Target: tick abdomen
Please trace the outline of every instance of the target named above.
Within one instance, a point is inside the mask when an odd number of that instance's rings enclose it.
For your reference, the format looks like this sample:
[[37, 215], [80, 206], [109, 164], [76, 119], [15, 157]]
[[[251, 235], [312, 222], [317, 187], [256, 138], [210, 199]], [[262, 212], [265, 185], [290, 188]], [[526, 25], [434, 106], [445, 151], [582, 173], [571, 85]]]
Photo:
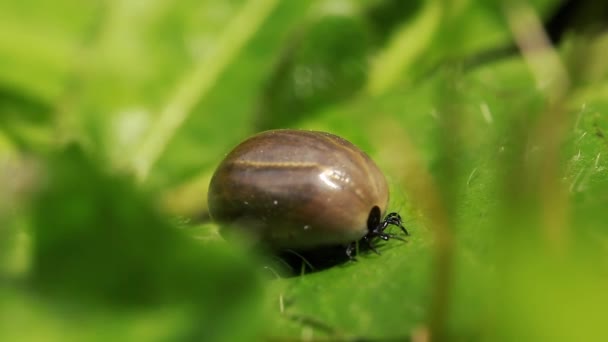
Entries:
[[384, 213], [388, 200], [388, 189], [383, 175], [370, 158], [352, 144], [337, 136], [321, 132], [290, 130], [276, 130], [259, 134], [238, 145], [222, 162], [212, 179], [209, 192], [209, 206], [212, 218], [228, 226], [252, 232], [262, 241], [276, 248], [304, 248], [336, 244], [345, 244], [359, 239], [367, 233], [367, 222], [371, 209], [376, 205]]

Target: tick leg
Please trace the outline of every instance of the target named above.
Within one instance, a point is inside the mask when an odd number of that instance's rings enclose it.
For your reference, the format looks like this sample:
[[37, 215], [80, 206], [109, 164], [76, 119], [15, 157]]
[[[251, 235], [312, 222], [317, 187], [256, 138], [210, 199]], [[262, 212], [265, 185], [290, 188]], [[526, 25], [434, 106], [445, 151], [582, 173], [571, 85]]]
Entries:
[[402, 219], [400, 215], [394, 212], [387, 215], [379, 228], [379, 229], [382, 233], [386, 227], [389, 225], [394, 225], [400, 227], [400, 228], [406, 236], [410, 235], [406, 228], [402, 225]]
[[380, 255], [379, 251], [374, 247], [371, 241], [371, 239], [366, 236], [363, 239], [366, 243], [369, 248], [377, 254]]
[[394, 234], [384, 233], [384, 234], [387, 238], [387, 239], [384, 240], [388, 240], [388, 238], [396, 239], [396, 240], [405, 241], [406, 241], [406, 240]]
[[350, 261], [357, 261], [357, 259], [353, 256], [353, 252], [356, 248], [356, 242], [351, 242], [347, 247], [345, 252]]

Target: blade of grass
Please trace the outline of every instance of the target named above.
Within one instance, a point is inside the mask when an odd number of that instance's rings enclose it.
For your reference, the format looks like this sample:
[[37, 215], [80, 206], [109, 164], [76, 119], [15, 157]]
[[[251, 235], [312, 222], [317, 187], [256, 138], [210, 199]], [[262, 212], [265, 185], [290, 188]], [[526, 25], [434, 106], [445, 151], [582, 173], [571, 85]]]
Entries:
[[441, 19], [441, 6], [440, 1], [432, 0], [427, 2], [413, 22], [407, 22], [398, 30], [389, 43], [388, 47], [376, 56], [372, 64], [369, 79], [367, 86], [367, 92], [373, 95], [379, 94], [389, 88], [396, 82], [403, 79], [403, 71], [407, 70], [420, 56], [426, 49], [436, 31], [439, 27]]
[[217, 50], [207, 58], [199, 61], [178, 83], [175, 90], [157, 119], [143, 139], [141, 144], [134, 154], [132, 167], [139, 181], [144, 181], [155, 163], [162, 154], [168, 144], [188, 117], [194, 107], [214, 85], [221, 74], [234, 59], [238, 53], [259, 28], [278, 3], [278, 0], [249, 0], [234, 17], [220, 37]]
[[540, 172], [540, 181], [539, 188], [542, 199], [541, 203], [542, 207], [543, 232], [550, 246], [559, 251], [563, 249], [568, 239], [568, 215], [569, 211], [568, 192], [560, 180], [562, 176], [560, 166], [560, 149], [568, 129], [574, 122], [566, 110], [564, 106], [571, 87], [568, 73], [557, 52], [553, 47], [538, 15], [528, 4], [523, 3], [510, 3], [504, 8], [507, 20], [524, 60], [534, 77], [538, 88], [542, 90], [548, 99], [547, 108], [542, 114], [537, 126], [531, 132], [535, 145], [544, 146], [544, 152], [538, 165], [534, 165], [533, 169], [541, 168], [537, 170], [530, 170], [529, 173]]

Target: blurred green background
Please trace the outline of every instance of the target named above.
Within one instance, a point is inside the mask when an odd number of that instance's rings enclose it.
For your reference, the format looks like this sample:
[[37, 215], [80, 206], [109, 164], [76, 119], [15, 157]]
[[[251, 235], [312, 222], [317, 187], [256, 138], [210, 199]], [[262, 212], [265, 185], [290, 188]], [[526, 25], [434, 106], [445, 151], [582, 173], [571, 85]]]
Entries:
[[[282, 1], [277, 0], [183, 1], [154, 0], [148, 1], [11, 0], [0, 2], [0, 341], [203, 341], [300, 340], [605, 341], [608, 291], [608, 6], [595, 1], [353, 0]], [[296, 128], [328, 131], [346, 138], [366, 151], [387, 175], [391, 189], [391, 211], [400, 211], [412, 235], [405, 244], [395, 240], [380, 246], [381, 255], [365, 254], [357, 261], [302, 276], [280, 277], [275, 263], [236, 244], [222, 241], [206, 210], [207, 185], [214, 169], [231, 147], [255, 132], [273, 128]]]

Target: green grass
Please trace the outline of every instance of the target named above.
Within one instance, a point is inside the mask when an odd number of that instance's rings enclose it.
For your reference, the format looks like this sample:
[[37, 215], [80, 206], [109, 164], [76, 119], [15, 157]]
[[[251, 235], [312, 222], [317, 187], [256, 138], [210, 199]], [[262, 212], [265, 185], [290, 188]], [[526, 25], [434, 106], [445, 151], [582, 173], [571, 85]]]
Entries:
[[[556, 46], [523, 44], [516, 32], [543, 33], [523, 24], [547, 17], [560, 1], [534, 1], [529, 8], [496, 1], [326, 1], [302, 2], [268, 0], [153, 2], [86, 2], [65, 0], [8, 2], [0, 5], [0, 340], [214, 340], [218, 341], [399, 339], [474, 340], [605, 340], [603, 325], [608, 299], [608, 212], [608, 35], [572, 29]], [[351, 262], [301, 276], [279, 277], [273, 271], [277, 264], [235, 243], [224, 242], [207, 213], [207, 185], [215, 167], [234, 145], [256, 131], [277, 127], [324, 130], [342, 136], [366, 151], [386, 174], [391, 190], [390, 210], [402, 213], [412, 237], [379, 245], [381, 255], [368, 253]], [[519, 50], [495, 59], [478, 59], [487, 52], [507, 47], [519, 42]]]

